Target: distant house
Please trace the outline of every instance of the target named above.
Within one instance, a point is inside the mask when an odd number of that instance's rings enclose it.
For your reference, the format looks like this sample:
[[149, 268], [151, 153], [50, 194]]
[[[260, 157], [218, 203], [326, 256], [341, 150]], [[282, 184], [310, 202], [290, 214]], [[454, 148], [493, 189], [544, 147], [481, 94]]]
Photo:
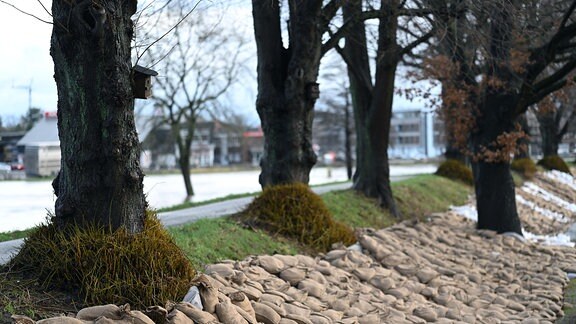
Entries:
[[242, 134], [242, 157], [243, 161], [252, 165], [253, 166], [258, 166], [263, 155], [264, 147], [264, 135], [262, 130], [263, 129], [259, 128], [246, 131]]
[[26, 173], [27, 176], [52, 176], [56, 175], [60, 168], [60, 162], [61, 156], [60, 145], [57, 126], [57, 117], [55, 112], [46, 112], [43, 118], [36, 123], [33, 128], [24, 135], [17, 143], [18, 147], [22, 147], [24, 152], [24, 156], [23, 160]]
[[[224, 166], [232, 164], [238, 164], [247, 162], [243, 159], [243, 134], [244, 128], [240, 125], [236, 125], [216, 120], [199, 120], [195, 126], [193, 140], [191, 146], [190, 165], [193, 167], [203, 167]], [[169, 125], [165, 124], [158, 124], [143, 143], [143, 147], [146, 153], [151, 155], [150, 169], [171, 169], [177, 167], [177, 163], [178, 149]], [[187, 130], [183, 127], [181, 131], [184, 137], [186, 134]]]
[[[24, 152], [23, 162], [27, 176], [55, 176], [60, 169], [61, 154], [57, 123], [57, 116], [56, 112], [46, 112], [43, 118], [36, 123], [17, 143], [18, 147]], [[140, 142], [149, 134], [153, 126], [148, 117], [137, 116], [135, 122]]]

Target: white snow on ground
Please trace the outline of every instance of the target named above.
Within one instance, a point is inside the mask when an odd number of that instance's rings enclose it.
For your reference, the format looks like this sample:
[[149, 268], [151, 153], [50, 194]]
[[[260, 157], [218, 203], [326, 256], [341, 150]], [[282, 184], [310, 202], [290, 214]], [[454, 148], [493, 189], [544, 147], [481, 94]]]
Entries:
[[543, 173], [545, 176], [551, 179], [562, 183], [569, 186], [574, 190], [576, 190], [576, 181], [574, 177], [569, 174], [555, 170], [554, 170]]
[[569, 220], [565, 218], [563, 214], [551, 211], [547, 209], [538, 206], [534, 203], [530, 201], [526, 200], [520, 195], [516, 195], [516, 199], [517, 203], [524, 205], [542, 215], [551, 219], [553, 219], [557, 221], [565, 223], [569, 222]]
[[[574, 247], [575, 243], [570, 241], [570, 237], [566, 234], [562, 233], [554, 235], [537, 235], [526, 231], [522, 229], [523, 234], [525, 238], [529, 240], [547, 245], [560, 245]], [[477, 222], [478, 218], [476, 207], [471, 205], [466, 205], [462, 206], [451, 206], [449, 209], [464, 217], [473, 221]]]
[[576, 212], [576, 204], [571, 203], [564, 200], [545, 190], [541, 188], [535, 184], [531, 182], [526, 182], [520, 189], [532, 195], [538, 196], [545, 200], [553, 203], [573, 212]]

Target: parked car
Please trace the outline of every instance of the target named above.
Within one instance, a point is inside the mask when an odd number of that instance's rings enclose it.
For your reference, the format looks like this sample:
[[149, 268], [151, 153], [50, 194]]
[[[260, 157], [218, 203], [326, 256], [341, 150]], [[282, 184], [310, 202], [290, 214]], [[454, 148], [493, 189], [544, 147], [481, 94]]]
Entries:
[[10, 165], [6, 163], [0, 162], [0, 173], [9, 173], [12, 169]]
[[20, 163], [12, 163], [11, 166], [11, 170], [15, 171], [24, 170], [24, 165]]

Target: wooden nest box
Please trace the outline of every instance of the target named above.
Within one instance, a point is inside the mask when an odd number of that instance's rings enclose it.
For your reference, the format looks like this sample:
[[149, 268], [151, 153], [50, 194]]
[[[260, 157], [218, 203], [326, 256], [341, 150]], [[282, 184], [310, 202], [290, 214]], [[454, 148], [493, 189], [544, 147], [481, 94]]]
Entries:
[[134, 80], [133, 94], [134, 98], [147, 99], [151, 96], [152, 92], [152, 88], [151, 77], [159, 75], [157, 72], [151, 69], [146, 68], [139, 65], [135, 65], [134, 67], [133, 82]]

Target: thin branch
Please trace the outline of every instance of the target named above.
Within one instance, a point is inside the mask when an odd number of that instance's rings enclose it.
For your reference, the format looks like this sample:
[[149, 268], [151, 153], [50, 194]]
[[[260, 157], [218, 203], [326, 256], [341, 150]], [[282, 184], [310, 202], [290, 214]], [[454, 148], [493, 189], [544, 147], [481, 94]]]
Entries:
[[42, 7], [45, 11], [46, 13], [52, 17], [52, 14], [51, 13], [40, 0], [37, 0], [37, 1]]
[[570, 17], [576, 8], [576, 0], [574, 0], [565, 14], [561, 22], [559, 29], [560, 29], [564, 28]]
[[572, 124], [576, 118], [576, 112], [573, 107], [573, 109], [568, 118], [562, 128], [558, 133], [557, 135], [559, 139], [563, 139], [561, 138], [567, 133], [569, 128]]
[[48, 24], [53, 25], [53, 23], [43, 19], [33, 14], [27, 12], [21, 9], [20, 9], [14, 5], [3, 0], [0, 0], [0, 3], [2, 3], [13, 8], [19, 12], [32, 17], [40, 21]]
[[408, 45], [402, 48], [400, 55], [402, 56], [408, 53], [411, 53], [414, 48], [428, 41], [434, 34], [434, 30], [432, 30], [427, 33], [419, 38], [412, 42]]
[[150, 44], [148, 46], [137, 58], [137, 59], [134, 65], [137, 65], [139, 61], [146, 52], [154, 45], [165, 37], [180, 25], [197, 7], [201, 1], [202, 0], [199, 0], [193, 7], [192, 9], [191, 9], [172, 27], [160, 37]]

